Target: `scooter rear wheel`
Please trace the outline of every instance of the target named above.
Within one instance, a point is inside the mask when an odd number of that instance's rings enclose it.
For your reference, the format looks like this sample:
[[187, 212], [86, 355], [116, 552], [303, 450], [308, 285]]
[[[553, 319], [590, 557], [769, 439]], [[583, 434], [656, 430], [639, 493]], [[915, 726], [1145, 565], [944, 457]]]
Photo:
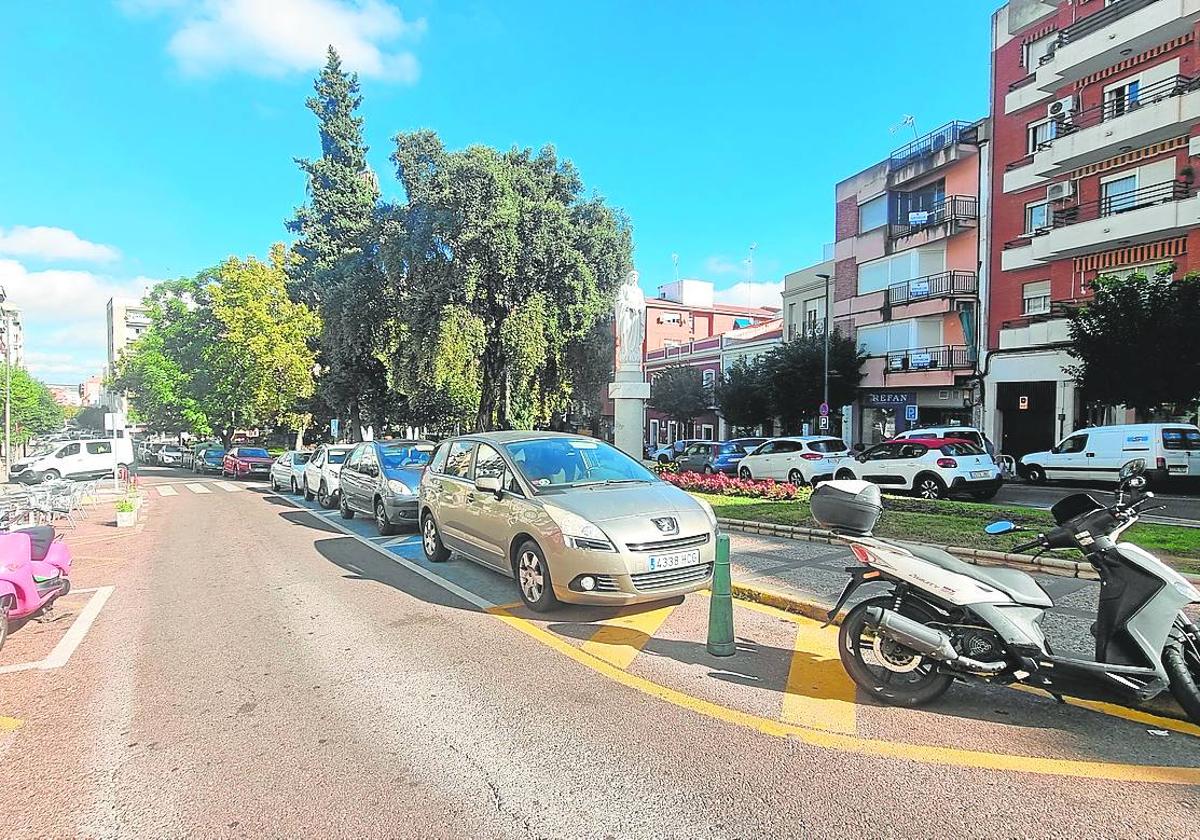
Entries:
[[9, 625], [8, 616], [9, 611], [7, 607], [0, 608], [0, 650], [2, 650], [8, 634], [8, 629]]
[[1170, 680], [1170, 691], [1174, 697], [1193, 722], [1200, 724], [1200, 659], [1186, 651], [1179, 644], [1171, 644], [1163, 651], [1163, 664]]
[[[938, 663], [927, 657], [923, 658], [897, 643], [882, 638], [880, 647], [891, 661], [891, 668], [881, 660], [875, 645], [876, 633], [866, 623], [866, 610], [870, 607], [894, 608], [894, 597], [884, 596], [864, 601], [850, 610], [842, 624], [839, 636], [839, 654], [846, 671], [859, 687], [877, 701], [895, 706], [914, 707], [930, 703], [941, 697], [953, 682], [952, 676], [937, 671]], [[899, 612], [906, 617], [923, 623], [931, 620], [920, 609], [905, 603]]]

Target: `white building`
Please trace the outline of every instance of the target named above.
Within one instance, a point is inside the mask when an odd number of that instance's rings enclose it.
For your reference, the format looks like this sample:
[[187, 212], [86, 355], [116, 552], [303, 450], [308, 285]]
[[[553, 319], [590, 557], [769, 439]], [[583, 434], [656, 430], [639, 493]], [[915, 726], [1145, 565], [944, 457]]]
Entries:
[[[0, 317], [0, 362], [5, 358], [4, 353], [11, 352], [11, 362], [15, 368], [24, 368], [25, 364], [24, 349], [24, 333], [20, 310], [9, 308], [4, 308], [4, 315]], [[8, 347], [10, 337], [8, 333], [11, 324], [12, 340], [11, 351]]]
[[[142, 335], [150, 325], [148, 311], [140, 300], [129, 298], [110, 298], [107, 305], [107, 376], [114, 376], [121, 353]], [[126, 411], [126, 401], [123, 395], [106, 393], [104, 399], [105, 404], [109, 407], [122, 412]]]

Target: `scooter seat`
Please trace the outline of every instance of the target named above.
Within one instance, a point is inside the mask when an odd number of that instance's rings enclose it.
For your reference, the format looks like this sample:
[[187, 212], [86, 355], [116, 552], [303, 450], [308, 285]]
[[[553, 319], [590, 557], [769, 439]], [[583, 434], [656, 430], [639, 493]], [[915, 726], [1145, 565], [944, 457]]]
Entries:
[[972, 578], [1007, 594], [1020, 604], [1041, 607], [1053, 607], [1053, 602], [1036, 580], [1020, 570], [969, 564], [940, 549], [918, 544], [896, 541], [896, 544], [911, 552], [915, 556], [951, 572]]

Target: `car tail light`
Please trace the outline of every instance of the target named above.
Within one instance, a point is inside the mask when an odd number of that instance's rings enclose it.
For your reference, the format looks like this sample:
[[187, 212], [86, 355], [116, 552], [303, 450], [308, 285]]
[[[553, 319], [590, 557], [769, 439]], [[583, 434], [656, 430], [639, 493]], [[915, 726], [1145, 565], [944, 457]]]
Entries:
[[936, 463], [938, 467], [950, 469], [958, 466], [957, 462], [954, 458], [944, 457], [938, 459]]
[[1167, 468], [1166, 461], [1165, 457], [1160, 456], [1156, 458], [1156, 465], [1158, 470], [1164, 470]]
[[823, 454], [807, 452], [809, 453], [803, 453], [802, 456], [805, 460], [813, 461], [820, 460], [825, 456], [821, 455]]
[[869, 551], [864, 547], [856, 543], [851, 543], [851, 549], [857, 561], [862, 564], [867, 565], [871, 565], [872, 560]]

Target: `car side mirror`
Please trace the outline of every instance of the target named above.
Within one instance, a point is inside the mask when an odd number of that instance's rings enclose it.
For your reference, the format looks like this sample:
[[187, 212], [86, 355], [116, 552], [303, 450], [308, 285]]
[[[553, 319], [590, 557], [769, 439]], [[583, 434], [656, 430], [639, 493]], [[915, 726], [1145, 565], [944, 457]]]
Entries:
[[503, 492], [499, 476], [480, 476], [475, 481], [475, 489], [480, 492], [484, 492], [491, 493], [497, 497], [501, 496]]

